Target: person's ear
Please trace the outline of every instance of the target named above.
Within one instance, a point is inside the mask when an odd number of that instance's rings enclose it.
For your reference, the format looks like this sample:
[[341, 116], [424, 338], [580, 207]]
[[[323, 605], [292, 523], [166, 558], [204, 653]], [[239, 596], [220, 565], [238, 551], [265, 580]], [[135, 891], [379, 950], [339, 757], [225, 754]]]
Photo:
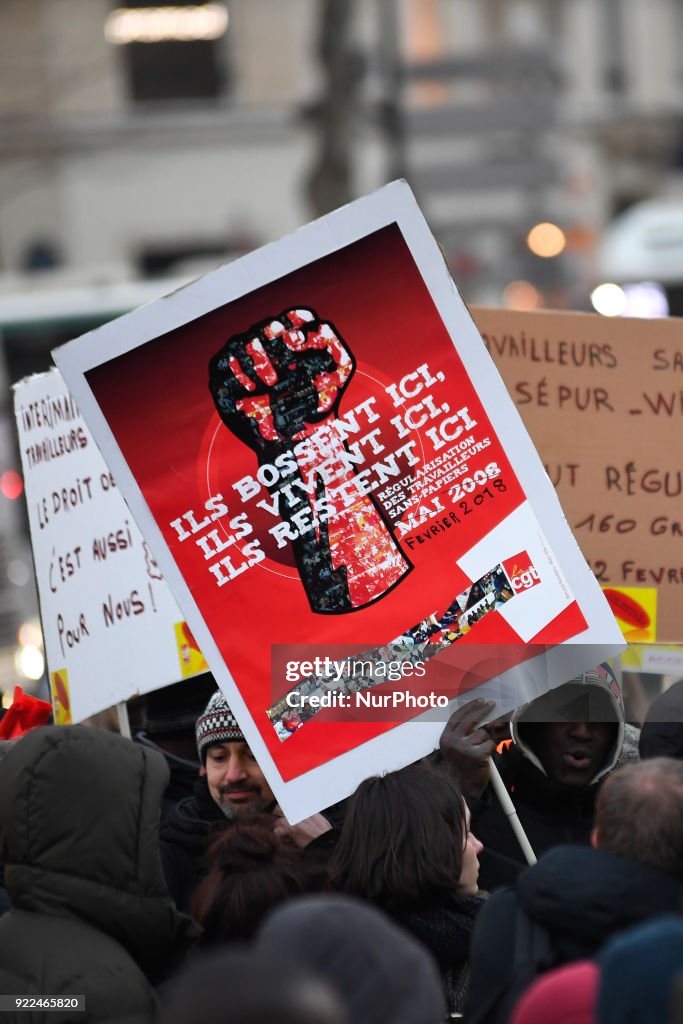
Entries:
[[593, 848], [598, 848], [599, 846], [598, 831], [596, 827], [594, 827], [591, 832], [590, 839], [590, 843]]
[[206, 769], [204, 765], [202, 765], [199, 771], [199, 777], [203, 777], [207, 775], [207, 773]]

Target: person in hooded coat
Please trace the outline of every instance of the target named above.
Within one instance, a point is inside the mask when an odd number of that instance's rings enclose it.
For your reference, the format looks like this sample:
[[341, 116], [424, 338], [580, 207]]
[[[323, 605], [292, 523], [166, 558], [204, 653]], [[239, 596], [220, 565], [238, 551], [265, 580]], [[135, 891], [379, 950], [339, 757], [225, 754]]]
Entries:
[[[0, 917], [10, 910], [10, 903], [5, 884], [4, 873], [4, 865], [0, 857]], [[0, 740], [0, 770], [4, 758], [18, 740], [13, 739], [11, 740]]]
[[442, 734], [440, 748], [443, 765], [457, 776], [472, 812], [472, 828], [485, 847], [480, 857], [479, 888], [490, 891], [512, 884], [527, 864], [517, 839], [488, 780], [489, 759], [492, 755], [536, 856], [562, 843], [589, 844], [599, 784], [617, 764], [624, 740], [624, 708], [620, 688], [609, 666], [605, 664], [584, 673], [578, 678], [553, 689], [515, 710], [510, 721], [511, 743], [495, 754], [496, 741], [486, 727], [480, 724], [493, 709], [483, 700], [469, 702], [452, 715]]
[[683, 759], [683, 679], [660, 694], [652, 703], [647, 713], [640, 735], [640, 756], [644, 759], [661, 756], [665, 756]]
[[[168, 781], [168, 769], [161, 756], [115, 734], [79, 726], [50, 726], [36, 729], [21, 739], [4, 759], [0, 776], [0, 826], [6, 883], [13, 909], [0, 919], [0, 992], [33, 995], [85, 995], [85, 1012], [33, 1011], [30, 1020], [96, 1022], [151, 1022], [158, 1004], [151, 980], [160, 977], [198, 931], [190, 918], [180, 914], [172, 903], [164, 880], [158, 846], [158, 826], [161, 798]], [[26, 1024], [25, 1012], [3, 1014], [6, 1021]]]

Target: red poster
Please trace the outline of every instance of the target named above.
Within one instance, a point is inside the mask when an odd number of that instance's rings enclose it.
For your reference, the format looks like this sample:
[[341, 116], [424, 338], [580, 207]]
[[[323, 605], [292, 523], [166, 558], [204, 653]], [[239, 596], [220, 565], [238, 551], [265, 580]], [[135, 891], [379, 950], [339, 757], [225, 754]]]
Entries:
[[[595, 643], [588, 619], [600, 618], [601, 642], [619, 642], [599, 591], [575, 565], [580, 558], [555, 500], [546, 489], [536, 496], [539, 462], [455, 290], [445, 300], [455, 308], [455, 327], [444, 318], [400, 222], [420, 215], [396, 185], [410, 211], [364, 232], [353, 226], [348, 241], [301, 262], [298, 236], [279, 244], [296, 250], [295, 266], [253, 287], [231, 287], [229, 301], [220, 302], [220, 274], [233, 281], [238, 271], [228, 266], [209, 279], [212, 306], [191, 317], [182, 292], [154, 305], [182, 300], [183, 314], [172, 327], [155, 335], [150, 307], [119, 322], [113, 347], [94, 335], [56, 353], [74, 394], [87, 387], [98, 408], [90, 427], [113, 452], [111, 466], [149, 540], [175, 563], [184, 584], [175, 595], [223, 688], [235, 686], [248, 713], [251, 745], [267, 751], [266, 765], [285, 784], [311, 778], [311, 773], [421, 713], [420, 709], [363, 716], [287, 703], [289, 692], [330, 693], [329, 678], [305, 664], [307, 651], [353, 654], [388, 650], [404, 663], [432, 660], [431, 675], [411, 676], [408, 688], [423, 694], [437, 683], [449, 699], [475, 682], [452, 670], [454, 650], [480, 644], [515, 645], [509, 665], [575, 637]], [[356, 682], [343, 692], [406, 690], [405, 678]], [[298, 679], [281, 671], [301, 649], [304, 665]]]

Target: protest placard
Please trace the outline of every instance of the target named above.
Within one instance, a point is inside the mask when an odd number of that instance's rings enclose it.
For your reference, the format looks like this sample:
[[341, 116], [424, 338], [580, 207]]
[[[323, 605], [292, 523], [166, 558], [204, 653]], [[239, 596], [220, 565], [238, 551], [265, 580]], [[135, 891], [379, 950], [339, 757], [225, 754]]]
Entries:
[[[614, 619], [562, 516], [557, 498], [519, 417], [456, 290], [407, 184], [394, 183], [54, 353], [253, 750], [287, 816], [294, 821], [349, 794], [363, 777], [409, 763], [432, 749], [443, 726], [448, 698], [479, 684], [494, 686], [501, 713], [521, 701], [509, 675], [521, 661], [531, 695], [569, 678], [624, 646]], [[426, 707], [435, 708], [442, 720], [410, 721]]]
[[14, 388], [15, 410], [46, 654], [56, 722], [76, 722], [136, 694], [145, 693], [207, 669], [179, 609], [83, 419], [58, 370], [21, 380]]
[[590, 314], [474, 309], [473, 316], [546, 467], [576, 537], [608, 599], [628, 641], [672, 643], [683, 641], [683, 619], [680, 610], [683, 588], [683, 340], [680, 321], [607, 318]]
[[638, 644], [629, 646], [628, 650], [621, 656], [621, 666], [624, 671], [633, 671], [647, 674], [666, 675], [683, 678], [683, 647], [679, 645], [653, 645]]

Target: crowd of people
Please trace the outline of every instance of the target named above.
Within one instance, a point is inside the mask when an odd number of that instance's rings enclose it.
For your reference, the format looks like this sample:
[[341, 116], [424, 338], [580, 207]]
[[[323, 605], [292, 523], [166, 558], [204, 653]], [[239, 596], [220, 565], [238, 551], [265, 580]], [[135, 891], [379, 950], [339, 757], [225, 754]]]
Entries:
[[[397, 771], [366, 779], [348, 799], [294, 825], [287, 821], [224, 696], [207, 676], [158, 691], [132, 705], [133, 739], [90, 725], [34, 727], [0, 746], [0, 994], [27, 997], [82, 997], [86, 1009], [32, 1007], [29, 1020], [162, 1024], [436, 1024], [455, 1019], [480, 1024], [683, 1024], [683, 718], [683, 682], [674, 685], [653, 704], [642, 731], [625, 724], [620, 688], [610, 666], [602, 665], [498, 719], [492, 702], [474, 698], [449, 717], [433, 755]], [[510, 797], [536, 858], [530, 865], [491, 779], [492, 770]], [[5, 1011], [6, 1020], [27, 1020], [19, 1006]]]

